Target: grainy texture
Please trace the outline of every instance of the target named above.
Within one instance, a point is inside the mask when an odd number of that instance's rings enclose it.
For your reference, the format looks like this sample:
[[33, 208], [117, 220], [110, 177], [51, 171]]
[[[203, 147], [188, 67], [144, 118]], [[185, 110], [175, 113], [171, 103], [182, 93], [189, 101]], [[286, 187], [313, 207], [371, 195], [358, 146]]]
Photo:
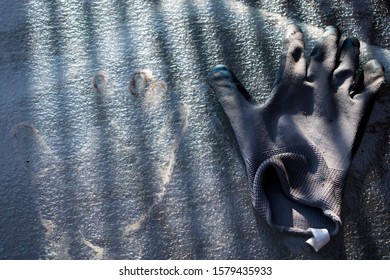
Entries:
[[[390, 75], [390, 7], [386, 1], [221, 1], [192, 1], [92, 0], [14, 1], [6, 0], [0, 7], [0, 109], [2, 120], [0, 127], [0, 259], [291, 259], [390, 259], [390, 254]], [[342, 232], [317, 254], [299, 237], [276, 233], [254, 215], [246, 183], [245, 169], [227, 119], [213, 94], [206, 84], [206, 75], [212, 66], [223, 63], [229, 66], [259, 103], [267, 101], [278, 68], [285, 28], [292, 21], [303, 29], [307, 52], [311, 50], [327, 24], [337, 25], [347, 36], [356, 36], [361, 42], [361, 65], [374, 57], [385, 66], [387, 80], [379, 96], [349, 173], [342, 213], [344, 224]], [[133, 72], [147, 70], [145, 75], [134, 81]]]

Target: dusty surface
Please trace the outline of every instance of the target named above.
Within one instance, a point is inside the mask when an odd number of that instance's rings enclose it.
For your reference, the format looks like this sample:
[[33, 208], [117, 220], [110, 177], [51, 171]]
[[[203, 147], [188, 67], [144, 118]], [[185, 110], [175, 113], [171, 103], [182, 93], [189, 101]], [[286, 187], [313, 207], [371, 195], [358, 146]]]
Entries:
[[[81, 1], [14, 1], [6, 0], [0, 7], [0, 108], [2, 119], [0, 126], [0, 259], [333, 259], [390, 259], [390, 71], [390, 5], [384, 1], [201, 1], [123, 1], [119, 0]], [[356, 36], [361, 42], [361, 64], [372, 58], [380, 60], [386, 68], [387, 81], [379, 96], [360, 146], [352, 164], [345, 195], [343, 210], [344, 227], [340, 235], [317, 254], [305, 243], [303, 238], [276, 233], [253, 213], [246, 183], [245, 171], [231, 128], [214, 95], [204, 82], [210, 67], [220, 63], [228, 64], [260, 104], [267, 99], [278, 67], [284, 29], [290, 21], [301, 25], [305, 36], [308, 55], [326, 25], [335, 24], [348, 36]]]

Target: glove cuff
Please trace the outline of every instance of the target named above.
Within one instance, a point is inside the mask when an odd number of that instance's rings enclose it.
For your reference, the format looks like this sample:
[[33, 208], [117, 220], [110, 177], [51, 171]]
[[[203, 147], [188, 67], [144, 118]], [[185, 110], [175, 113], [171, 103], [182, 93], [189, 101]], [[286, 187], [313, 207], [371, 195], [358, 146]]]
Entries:
[[[248, 174], [250, 178], [251, 194], [254, 209], [267, 220], [270, 225], [282, 231], [312, 235], [311, 229], [326, 229], [332, 235], [337, 235], [341, 224], [340, 214], [342, 194], [347, 171], [328, 168], [321, 154], [314, 146], [305, 145], [274, 150], [263, 153], [254, 159], [246, 159]], [[256, 171], [251, 173], [251, 168], [256, 162], [260, 163]]]

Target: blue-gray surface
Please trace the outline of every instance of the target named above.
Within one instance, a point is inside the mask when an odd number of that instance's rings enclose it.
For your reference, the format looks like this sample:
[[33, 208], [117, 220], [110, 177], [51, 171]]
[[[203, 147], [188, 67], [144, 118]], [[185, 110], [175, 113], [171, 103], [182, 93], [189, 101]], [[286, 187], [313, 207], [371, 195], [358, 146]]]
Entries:
[[305, 35], [308, 55], [326, 25], [335, 24], [348, 36], [356, 36], [361, 42], [361, 63], [375, 57], [384, 64], [390, 79], [390, 4], [384, 0], [358, 1], [290, 1], [154, 0], [83, 0], [2, 0], [0, 7], [0, 108], [2, 119], [0, 129], [0, 259], [7, 259], [341, 259], [390, 259], [390, 88], [388, 80], [381, 91], [349, 173], [343, 205], [343, 231], [317, 254], [304, 242], [304, 238], [277, 233], [254, 214], [246, 184], [245, 172], [231, 128], [214, 95], [204, 82], [210, 67], [220, 63], [228, 64], [260, 104], [267, 99], [277, 70], [284, 29], [291, 21], [300, 25]]

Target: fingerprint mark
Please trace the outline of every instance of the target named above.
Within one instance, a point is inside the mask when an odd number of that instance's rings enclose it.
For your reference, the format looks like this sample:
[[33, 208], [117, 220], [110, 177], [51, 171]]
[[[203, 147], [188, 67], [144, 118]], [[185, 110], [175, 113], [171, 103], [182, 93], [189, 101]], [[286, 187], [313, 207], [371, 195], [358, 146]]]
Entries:
[[126, 226], [124, 230], [124, 236], [128, 236], [136, 232], [140, 229], [142, 225], [145, 221], [152, 209], [153, 205], [148, 209], [147, 213], [142, 214], [138, 219], [137, 221], [131, 224]]
[[43, 137], [36, 128], [29, 124], [21, 123], [14, 126], [11, 130], [11, 134], [13, 138], [14, 144], [23, 166], [26, 170], [31, 179], [32, 184], [35, 186], [39, 208], [40, 221], [45, 230], [45, 244], [46, 254], [48, 258], [54, 258], [63, 259], [69, 257], [68, 250], [68, 245], [63, 242], [67, 240], [65, 237], [65, 233], [63, 229], [58, 223], [61, 219], [61, 190], [58, 188], [63, 185], [61, 178], [60, 164], [59, 161], [45, 141]]
[[[126, 226], [124, 230], [124, 236], [128, 236], [140, 230], [142, 226], [151, 214], [153, 209], [161, 202], [165, 195], [173, 173], [176, 159], [177, 150], [179, 146], [181, 140], [184, 134], [188, 127], [188, 120], [189, 110], [187, 105], [180, 106], [179, 115], [179, 127], [178, 131], [171, 142], [170, 147], [167, 154], [161, 158], [163, 163], [159, 165], [159, 170], [161, 181], [161, 186], [160, 191], [156, 193], [156, 197], [153, 203], [146, 212], [141, 215], [136, 221], [131, 224]], [[161, 129], [160, 133], [162, 137], [169, 137], [168, 133], [172, 130], [169, 129], [174, 125], [172, 119], [172, 115], [169, 115], [164, 125]]]
[[165, 82], [160, 80], [155, 80], [149, 85], [148, 89], [145, 94], [145, 103], [150, 106], [156, 106], [160, 105], [165, 97], [165, 95], [167, 91], [167, 86]]
[[[160, 166], [160, 171], [161, 177], [163, 184], [163, 191], [161, 195], [162, 196], [165, 192], [165, 186], [169, 184], [173, 171], [176, 158], [176, 153], [181, 139], [188, 127], [188, 105], [184, 105], [180, 107], [180, 114], [179, 125], [180, 125], [178, 133], [171, 146], [170, 152], [168, 154], [163, 165]], [[168, 131], [164, 128], [163, 129], [164, 131]]]
[[56, 226], [55, 225], [53, 222], [53, 221], [45, 219], [41, 219], [41, 222], [44, 227], [46, 230], [48, 234], [52, 234], [54, 231]]
[[149, 70], [138, 70], [133, 73], [130, 79], [129, 88], [130, 93], [136, 96], [140, 96], [144, 95], [147, 90], [149, 86], [155, 79], [151, 71]]
[[33, 180], [36, 179], [37, 174], [43, 173], [48, 170], [50, 165], [47, 160], [51, 161], [54, 157], [52, 152], [48, 145], [47, 145], [37, 129], [29, 124], [21, 123], [14, 126], [11, 130], [11, 134], [14, 140], [14, 144], [17, 151], [21, 159], [22, 164], [28, 171]]
[[89, 241], [82, 237], [82, 243], [89, 247], [95, 254], [93, 259], [97, 260], [101, 260], [104, 259], [105, 255], [105, 249], [99, 246], [95, 245]]
[[98, 72], [92, 79], [92, 86], [95, 91], [105, 97], [111, 97], [110, 90], [111, 87], [110, 82], [106, 73], [102, 71]]

